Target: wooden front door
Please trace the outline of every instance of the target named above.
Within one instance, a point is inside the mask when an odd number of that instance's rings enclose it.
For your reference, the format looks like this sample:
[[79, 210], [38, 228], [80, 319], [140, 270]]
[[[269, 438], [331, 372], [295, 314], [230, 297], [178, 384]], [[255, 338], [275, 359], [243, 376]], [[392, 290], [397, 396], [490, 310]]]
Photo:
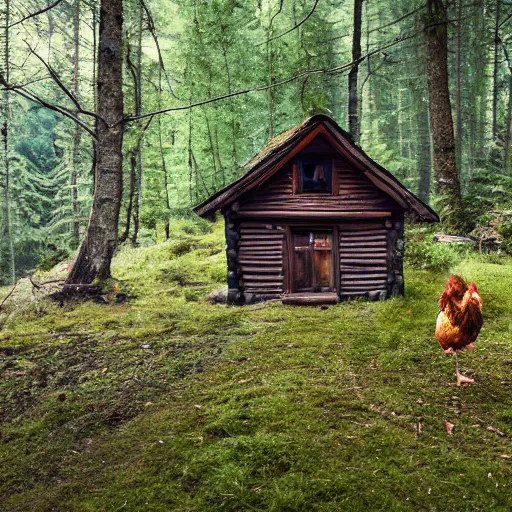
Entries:
[[301, 230], [293, 233], [293, 247], [294, 251], [293, 280], [295, 292], [322, 292], [334, 290], [333, 254], [332, 249], [333, 236], [332, 231], [310, 230]]

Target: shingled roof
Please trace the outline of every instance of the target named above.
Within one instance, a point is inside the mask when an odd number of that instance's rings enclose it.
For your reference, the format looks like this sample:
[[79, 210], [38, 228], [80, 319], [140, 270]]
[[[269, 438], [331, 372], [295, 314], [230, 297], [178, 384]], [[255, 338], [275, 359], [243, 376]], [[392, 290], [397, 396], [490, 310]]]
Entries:
[[307, 119], [298, 126], [275, 137], [244, 166], [244, 174], [235, 181], [215, 193], [205, 201], [193, 208], [194, 212], [203, 217], [212, 217], [215, 212], [232, 203], [241, 196], [268, 179], [284, 165], [293, 155], [293, 150], [306, 137], [313, 138], [318, 134], [322, 134], [342, 156], [359, 169], [380, 189], [392, 198], [407, 211], [413, 214], [418, 220], [426, 222], [439, 222], [439, 217], [437, 213], [410, 191], [388, 171], [369, 157], [360, 147], [355, 144], [349, 134], [339, 127], [335, 121], [326, 115], [317, 114]]

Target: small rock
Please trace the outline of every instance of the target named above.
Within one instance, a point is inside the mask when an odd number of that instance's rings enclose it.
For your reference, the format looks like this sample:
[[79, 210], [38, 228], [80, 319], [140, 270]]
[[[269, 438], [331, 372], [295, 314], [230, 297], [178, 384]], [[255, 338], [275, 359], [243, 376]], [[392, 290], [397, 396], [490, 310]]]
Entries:
[[215, 290], [208, 295], [207, 299], [210, 303], [215, 304], [224, 304], [227, 302], [228, 294], [228, 290], [227, 286], [217, 290]]

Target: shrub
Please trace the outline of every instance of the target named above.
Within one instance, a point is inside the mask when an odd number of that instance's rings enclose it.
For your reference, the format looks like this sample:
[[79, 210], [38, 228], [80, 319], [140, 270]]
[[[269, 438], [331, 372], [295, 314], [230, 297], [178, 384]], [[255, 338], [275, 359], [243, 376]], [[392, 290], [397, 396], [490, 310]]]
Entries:
[[428, 270], [443, 271], [448, 270], [462, 260], [465, 255], [466, 257], [471, 249], [465, 244], [455, 246], [450, 244], [441, 243], [437, 243], [427, 239], [421, 240], [412, 240], [405, 244], [405, 263], [415, 268]]
[[56, 265], [65, 260], [69, 258], [69, 252], [65, 249], [61, 248], [59, 249], [55, 249], [49, 254], [48, 254], [41, 259], [37, 266], [37, 269], [45, 272], [53, 269]]
[[184, 239], [180, 240], [173, 241], [170, 245], [170, 249], [169, 250], [171, 259], [177, 257], [181, 256], [188, 253], [192, 250], [194, 245], [192, 240], [188, 239]]
[[182, 287], [190, 285], [195, 283], [195, 281], [191, 275], [190, 269], [185, 265], [177, 265], [166, 268], [160, 270], [162, 278], [165, 282], [176, 283]]
[[512, 255], [512, 217], [508, 211], [509, 215], [504, 216], [503, 220], [500, 224], [496, 226], [496, 230], [503, 238], [503, 242], [501, 248], [508, 254]]

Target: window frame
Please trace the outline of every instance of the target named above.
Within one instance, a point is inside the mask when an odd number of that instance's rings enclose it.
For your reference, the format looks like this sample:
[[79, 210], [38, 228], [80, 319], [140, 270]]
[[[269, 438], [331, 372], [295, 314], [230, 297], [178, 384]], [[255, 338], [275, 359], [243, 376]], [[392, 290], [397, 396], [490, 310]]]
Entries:
[[[337, 195], [335, 188], [336, 181], [335, 176], [336, 171], [333, 159], [314, 155], [296, 158], [293, 165], [293, 195], [313, 195], [324, 196]], [[328, 188], [326, 191], [314, 190], [303, 191], [303, 166], [306, 164], [314, 164], [328, 166], [330, 173], [330, 180], [328, 183]]]

